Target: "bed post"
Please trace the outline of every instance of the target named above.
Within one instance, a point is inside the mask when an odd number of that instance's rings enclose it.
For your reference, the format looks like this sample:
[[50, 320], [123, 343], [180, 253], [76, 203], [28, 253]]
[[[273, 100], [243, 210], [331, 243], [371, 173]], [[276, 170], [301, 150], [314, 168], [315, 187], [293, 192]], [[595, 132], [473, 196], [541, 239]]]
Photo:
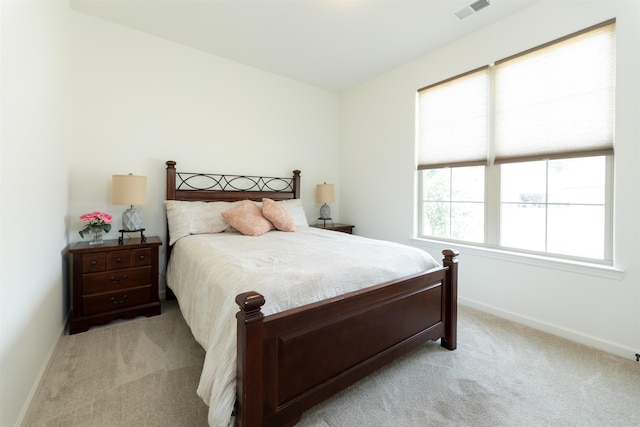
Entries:
[[447, 285], [445, 289], [445, 333], [441, 340], [441, 345], [450, 350], [455, 350], [457, 345], [457, 302], [458, 280], [458, 259], [459, 251], [452, 249], [446, 249], [441, 252], [444, 254], [443, 265], [448, 268], [446, 275], [446, 279]]
[[166, 162], [167, 167], [166, 168], [166, 200], [175, 200], [176, 196], [176, 170], [175, 168], [176, 162], [170, 160]]
[[301, 195], [300, 194], [300, 175], [301, 171], [299, 170], [294, 170], [293, 173], [294, 174], [293, 179], [293, 187], [294, 199], [299, 199]]
[[[175, 200], [176, 196], [176, 162], [171, 160], [166, 161], [166, 195], [165, 200]], [[170, 240], [168, 221], [165, 221], [165, 271], [168, 266], [172, 248], [169, 244]], [[166, 292], [165, 299], [170, 300], [175, 300], [176, 296], [170, 288], [166, 285]]]
[[241, 310], [236, 314], [237, 322], [237, 367], [236, 390], [236, 412], [235, 425], [247, 427], [260, 426], [262, 422], [263, 411], [262, 404], [262, 392], [263, 388], [262, 379], [263, 324], [264, 316], [261, 309], [265, 302], [264, 297], [256, 292], [248, 292], [236, 296], [236, 302]]

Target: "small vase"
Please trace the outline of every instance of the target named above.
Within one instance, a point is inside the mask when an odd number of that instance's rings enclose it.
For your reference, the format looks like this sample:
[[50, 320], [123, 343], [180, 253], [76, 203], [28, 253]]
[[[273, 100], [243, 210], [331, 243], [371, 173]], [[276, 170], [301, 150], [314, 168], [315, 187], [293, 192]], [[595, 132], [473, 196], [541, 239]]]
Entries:
[[89, 243], [89, 245], [100, 245], [104, 243], [103, 238], [103, 229], [100, 227], [92, 227], [91, 230], [91, 239]]

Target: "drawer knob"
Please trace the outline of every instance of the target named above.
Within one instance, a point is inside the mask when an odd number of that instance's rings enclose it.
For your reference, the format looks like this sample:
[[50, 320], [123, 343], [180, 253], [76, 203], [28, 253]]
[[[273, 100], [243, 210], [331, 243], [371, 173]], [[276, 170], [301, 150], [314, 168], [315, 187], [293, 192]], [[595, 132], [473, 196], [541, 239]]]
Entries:
[[140, 260], [144, 260], [145, 258], [145, 256], [144, 255], [140, 255], [139, 258]]
[[124, 274], [121, 279], [117, 279], [113, 276], [110, 276], [110, 278], [111, 282], [115, 284], [119, 284], [123, 283], [128, 279], [128, 275], [126, 274]]
[[97, 265], [97, 261], [96, 260], [92, 260], [90, 263], [90, 265]]
[[122, 262], [122, 258], [120, 257], [119, 256], [116, 260], [117, 264], [118, 263]]
[[116, 300], [115, 297], [110, 297], [110, 301], [115, 305], [124, 303], [128, 298], [128, 295], [126, 294], [124, 294], [121, 300]]

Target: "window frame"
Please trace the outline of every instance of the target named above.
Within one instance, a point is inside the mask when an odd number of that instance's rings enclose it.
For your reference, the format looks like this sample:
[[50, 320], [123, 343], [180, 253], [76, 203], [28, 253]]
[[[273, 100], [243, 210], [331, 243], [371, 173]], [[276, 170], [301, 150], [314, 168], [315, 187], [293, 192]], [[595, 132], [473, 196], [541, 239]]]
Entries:
[[612, 266], [614, 262], [613, 244], [614, 218], [613, 200], [614, 166], [615, 161], [614, 156], [605, 156], [605, 162], [605, 218], [603, 226], [605, 228], [604, 239], [603, 258], [588, 258], [563, 254], [508, 247], [500, 245], [501, 215], [501, 164], [496, 164], [484, 167], [485, 185], [484, 215], [485, 233], [485, 239], [482, 243], [435, 236], [424, 234], [422, 227], [424, 214], [423, 185], [424, 180], [422, 176], [427, 170], [416, 170], [418, 195], [417, 199], [416, 220], [417, 239], [442, 242], [450, 242], [471, 247], [484, 248], [534, 256], [565, 260], [581, 263], [596, 264], [606, 266]]
[[[601, 28], [613, 25], [613, 65], [614, 73], [613, 77], [615, 85], [615, 19], [611, 19], [509, 57], [487, 66], [489, 75], [488, 98], [488, 153], [486, 165], [484, 165], [485, 192], [484, 207], [484, 243], [478, 243], [426, 235], [423, 229], [424, 219], [424, 171], [430, 169], [441, 169], [449, 167], [463, 167], [472, 165], [463, 161], [457, 163], [429, 165], [428, 161], [424, 165], [418, 160], [417, 180], [418, 198], [417, 196], [416, 222], [417, 238], [431, 240], [456, 242], [468, 245], [531, 255], [555, 258], [593, 264], [613, 265], [614, 259], [613, 247], [614, 225], [614, 169], [613, 139], [609, 141], [610, 148], [572, 152], [561, 156], [543, 154], [536, 158], [528, 155], [529, 159], [514, 159], [518, 161], [547, 161], [559, 158], [572, 159], [572, 158], [601, 156], [605, 158], [604, 186], [605, 190], [604, 213], [604, 239], [603, 258], [587, 258], [549, 252], [506, 247], [500, 245], [501, 215], [501, 164], [514, 162], [506, 160], [495, 161], [495, 101], [495, 80], [496, 66], [508, 61], [571, 39]], [[420, 106], [422, 92], [482, 70], [482, 67], [428, 86], [418, 90], [416, 106]], [[420, 116], [416, 113], [417, 131], [420, 125]], [[548, 222], [545, 221], [545, 240], [548, 235]], [[417, 149], [421, 151], [419, 138], [417, 136]], [[615, 92], [613, 92], [613, 104], [615, 107]], [[611, 120], [615, 120], [615, 109]], [[553, 203], [544, 202], [547, 207]], [[450, 207], [453, 202], [449, 200]]]

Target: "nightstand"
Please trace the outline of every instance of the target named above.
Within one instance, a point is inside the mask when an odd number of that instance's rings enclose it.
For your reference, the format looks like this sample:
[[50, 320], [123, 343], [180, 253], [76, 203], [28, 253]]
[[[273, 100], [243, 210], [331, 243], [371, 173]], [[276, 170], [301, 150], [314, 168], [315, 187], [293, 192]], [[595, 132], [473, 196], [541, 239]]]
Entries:
[[158, 291], [159, 257], [159, 248], [162, 244], [160, 237], [152, 236], [143, 241], [139, 238], [124, 239], [122, 244], [118, 244], [118, 240], [105, 240], [104, 244], [92, 247], [86, 242], [71, 244], [66, 251], [69, 259], [71, 305], [70, 334], [86, 331], [93, 325], [104, 324], [121, 317], [130, 318], [143, 315], [148, 317], [160, 314], [161, 309]]
[[356, 226], [352, 225], [330, 222], [325, 224], [321, 223], [318, 223], [310, 225], [312, 227], [329, 230], [334, 231], [345, 232], [343, 233], [353, 234], [353, 228]]

